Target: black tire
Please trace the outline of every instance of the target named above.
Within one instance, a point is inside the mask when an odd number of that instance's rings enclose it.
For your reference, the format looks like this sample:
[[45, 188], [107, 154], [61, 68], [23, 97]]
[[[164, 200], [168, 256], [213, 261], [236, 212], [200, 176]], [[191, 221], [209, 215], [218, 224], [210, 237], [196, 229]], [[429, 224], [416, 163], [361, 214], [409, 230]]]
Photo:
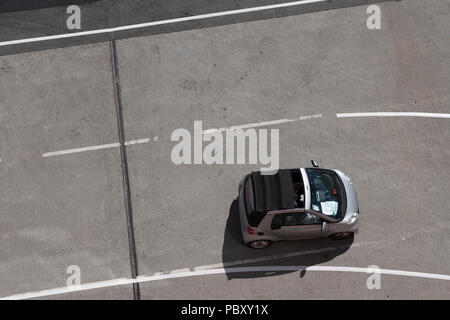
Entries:
[[342, 240], [350, 238], [354, 236], [354, 233], [352, 232], [339, 232], [337, 233], [331, 234], [329, 237], [336, 240]]
[[248, 246], [253, 249], [263, 249], [269, 247], [272, 243], [272, 241], [263, 239], [259, 240], [255, 240], [247, 243], [247, 247]]

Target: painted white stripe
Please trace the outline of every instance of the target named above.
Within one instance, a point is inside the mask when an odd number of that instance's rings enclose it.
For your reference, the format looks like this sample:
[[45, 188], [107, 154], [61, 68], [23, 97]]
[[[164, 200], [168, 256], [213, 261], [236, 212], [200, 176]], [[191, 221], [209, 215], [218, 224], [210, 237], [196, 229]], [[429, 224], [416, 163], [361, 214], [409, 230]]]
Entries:
[[76, 286], [64, 287], [14, 295], [1, 298], [1, 300], [17, 300], [34, 298], [38, 298], [46, 296], [63, 294], [102, 288], [138, 283], [179, 278], [183, 278], [197, 276], [213, 275], [229, 273], [264, 272], [289, 272], [306, 270], [307, 271], [336, 272], [371, 273], [378, 273], [382, 274], [431, 279], [449, 281], [450, 275], [428, 273], [386, 269], [379, 269], [356, 267], [334, 266], [256, 266], [254, 267], [244, 267], [222, 268], [211, 269], [192, 271], [188, 269], [178, 270], [180, 271], [153, 275], [149, 276], [138, 276], [137, 279], [131, 279], [123, 278], [104, 281], [87, 283]]
[[103, 281], [93, 282], [78, 285], [63, 287], [55, 288], [33, 292], [18, 294], [6, 297], [0, 298], [0, 300], [19, 300], [37, 298], [54, 295], [66, 294], [67, 293], [85, 291], [94, 289], [98, 289], [115, 286], [126, 285], [137, 281], [133, 279], [122, 278], [118, 279], [115, 279]]
[[77, 153], [89, 151], [93, 151], [103, 149], [111, 148], [120, 147], [120, 143], [113, 143], [109, 144], [99, 145], [93, 146], [63, 150], [44, 153], [42, 156], [45, 157], [50, 157], [63, 155]]
[[[63, 150], [44, 153], [42, 156], [45, 157], [51, 157], [64, 155], [85, 152], [111, 148], [115, 148], [120, 147], [120, 143], [116, 142], [118, 143], [105, 144], [101, 145], [91, 146], [79, 148], [69, 149]], [[150, 142], [150, 138], [146, 138], [144, 139], [132, 140], [124, 143], [126, 146], [138, 144], [146, 143]]]
[[174, 272], [149, 276], [138, 276], [136, 280], [140, 283], [152, 281], [187, 277], [207, 275], [230, 273], [259, 272], [288, 272], [305, 270], [308, 271], [343, 272], [368, 273], [377, 273], [390, 275], [394, 275], [432, 279], [450, 281], [450, 275], [426, 273], [387, 269], [379, 269], [356, 267], [332, 266], [253, 266], [251, 267], [243, 267], [221, 268], [201, 270]]
[[442, 113], [435, 113], [415, 112], [367, 112], [363, 113], [340, 113], [336, 114], [337, 118], [361, 117], [417, 117], [438, 118], [450, 118], [450, 114]]
[[[168, 271], [154, 273], [152, 276], [156, 276], [186, 272], [207, 270], [220, 268], [218, 269], [228, 268], [233, 266], [268, 261], [272, 261], [285, 258], [322, 253], [329, 251], [335, 251], [344, 247], [328, 247], [319, 249], [303, 251], [296, 251], [283, 254], [264, 256], [256, 258], [242, 259], [228, 262], [205, 265], [192, 268], [186, 268]], [[89, 283], [74, 287], [65, 287], [45, 290], [36, 292], [14, 295], [15, 299], [26, 299], [67, 293], [86, 290], [134, 283], [139, 281], [131, 279], [120, 278], [122, 279], [115, 279], [104, 281]], [[359, 242], [352, 245], [353, 248], [370, 245], [377, 245], [380, 243], [375, 241], [376, 242]], [[7, 297], [3, 299], [8, 299], [11, 297]]]
[[228, 130], [230, 131], [234, 131], [240, 129], [257, 128], [255, 127], [271, 126], [276, 125], [293, 122], [310, 119], [321, 118], [323, 114], [314, 114], [316, 115], [303, 116], [287, 119], [282, 119], [260, 122], [247, 124], [228, 127], [207, 129], [202, 132], [205, 136], [206, 135], [218, 132], [223, 132]]
[[125, 142], [125, 144], [126, 146], [131, 145], [146, 143], [150, 142], [150, 138], [144, 138], [146, 139], [130, 140], [132, 141]]
[[169, 24], [219, 17], [262, 11], [267, 10], [290, 7], [323, 2], [328, 0], [304, 0], [302, 1], [296, 1], [263, 6], [240, 9], [206, 14], [184, 17], [137, 24], [116, 27], [71, 33], [47, 36], [14, 40], [8, 41], [0, 42], [0, 46], [6, 46], [27, 43], [38, 42], [68, 38], [72, 38], [85, 36], [102, 34], [128, 30], [137, 29], [155, 26]]
[[[273, 261], [278, 259], [282, 259], [295, 257], [299, 256], [315, 254], [335, 251], [340, 249], [344, 249], [344, 247], [329, 247], [313, 250], [296, 251], [284, 254], [272, 255], [268, 256], [264, 256], [256, 258], [243, 259], [221, 263], [199, 266], [192, 268], [186, 268], [182, 269], [163, 272], [158, 272], [152, 275], [156, 275], [172, 273], [187, 271], [198, 271], [219, 268], [226, 268], [234, 266], [239, 265], [269, 261]], [[359, 246], [363, 243], [358, 243], [351, 246], [354, 248]], [[374, 242], [370, 243], [374, 245]]]

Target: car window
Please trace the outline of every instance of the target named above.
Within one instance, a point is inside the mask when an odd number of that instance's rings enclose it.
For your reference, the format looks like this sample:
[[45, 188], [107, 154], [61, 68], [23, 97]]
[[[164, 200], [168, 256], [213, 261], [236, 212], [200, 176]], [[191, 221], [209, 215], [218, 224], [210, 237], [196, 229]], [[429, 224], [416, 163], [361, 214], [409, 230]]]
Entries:
[[304, 208], [305, 206], [305, 195], [304, 182], [303, 182], [301, 174], [300, 169], [291, 169], [292, 181], [293, 181], [294, 197], [294, 207], [299, 208]]
[[334, 218], [338, 217], [340, 213], [340, 204], [342, 200], [342, 192], [335, 173], [328, 170], [310, 169], [306, 169], [310, 185], [311, 193], [311, 209]]
[[283, 226], [311, 225], [312, 224], [322, 224], [322, 219], [312, 214], [305, 212], [289, 212], [291, 213], [277, 214], [273, 216], [272, 223], [272, 229], [276, 229]]
[[246, 181], [244, 189], [245, 209], [247, 216], [249, 216], [253, 213], [254, 209], [255, 201], [254, 196], [253, 185], [251, 177], [248, 177]]

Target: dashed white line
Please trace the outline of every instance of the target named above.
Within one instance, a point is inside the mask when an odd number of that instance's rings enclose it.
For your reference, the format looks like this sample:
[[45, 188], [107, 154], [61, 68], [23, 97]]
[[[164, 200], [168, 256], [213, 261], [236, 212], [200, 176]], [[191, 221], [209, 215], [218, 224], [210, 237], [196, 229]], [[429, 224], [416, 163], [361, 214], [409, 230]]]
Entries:
[[7, 46], [27, 43], [38, 42], [85, 36], [102, 34], [149, 27], [198, 20], [219, 17], [241, 14], [261, 11], [282, 8], [290, 7], [323, 2], [329, 1], [327, 0], [305, 0], [301, 1], [296, 1], [284, 3], [240, 9], [191, 16], [157, 21], [130, 25], [108, 28], [71, 33], [22, 39], [0, 42], [0, 46]]
[[51, 157], [70, 154], [83, 152], [92, 151], [110, 148], [120, 147], [120, 143], [112, 143], [110, 144], [106, 144], [93, 146], [78, 148], [56, 151], [44, 153], [42, 156], [45, 157]]
[[[217, 132], [232, 131], [243, 129], [277, 125], [282, 124], [299, 121], [313, 119], [321, 118], [323, 114], [313, 114], [315, 115], [301, 116], [293, 118], [281, 119], [259, 122], [245, 124], [227, 127], [207, 129], [202, 132], [203, 135], [212, 134]], [[369, 117], [415, 117], [438, 118], [450, 118], [450, 114], [442, 113], [411, 112], [410, 112], [359, 112], [355, 113], [336, 113], [337, 118]], [[42, 157], [51, 157], [89, 151], [111, 148], [120, 147], [120, 143], [110, 143], [112, 144], [107, 144], [70, 149], [44, 153]], [[148, 143], [151, 141], [149, 137], [144, 139], [132, 140], [124, 143], [128, 146], [137, 144]], [[155, 137], [152, 139], [155, 143], [159, 138]]]
[[[228, 130], [234, 130], [251, 128], [274, 125], [298, 121], [319, 118], [323, 116], [320, 114], [313, 115], [303, 116], [287, 119], [281, 119], [247, 124], [221, 128], [219, 129], [212, 129], [204, 130], [203, 133], [205, 135], [210, 134], [216, 132], [222, 132]], [[113, 143], [70, 149], [48, 152], [41, 155], [45, 158], [71, 154], [104, 149], [120, 147], [120, 143]], [[160, 138], [156, 136], [152, 139], [148, 138], [133, 140], [125, 142], [126, 147], [127, 146], [139, 144], [148, 143], [152, 140], [155, 142]]]
[[[45, 153], [41, 156], [45, 158], [47, 157], [51, 157], [64, 155], [85, 152], [111, 148], [115, 148], [120, 147], [120, 143], [116, 142], [118, 143], [114, 143], [99, 145], [91, 146], [79, 148], [69, 149], [50, 152]], [[126, 146], [145, 143], [149, 143], [150, 142], [150, 138], [147, 138], [143, 139], [133, 140], [125, 142]]]
[[416, 112], [365, 112], [361, 113], [340, 113], [336, 114], [337, 118], [363, 117], [416, 117], [437, 118], [450, 118], [450, 114], [442, 113], [436, 113]]
[[316, 114], [314, 115], [302, 116], [293, 118], [285, 119], [280, 119], [268, 121], [247, 124], [228, 127], [207, 129], [202, 132], [205, 135], [212, 134], [212, 133], [228, 131], [228, 130], [233, 131], [241, 129], [245, 129], [252, 128], [267, 126], [277, 125], [287, 123], [299, 121], [304, 120], [320, 118], [322, 117], [322, 114]]
[[150, 138], [147, 138], [143, 139], [133, 140], [126, 142], [125, 143], [126, 146], [131, 145], [146, 143], [149, 143], [150, 142]]

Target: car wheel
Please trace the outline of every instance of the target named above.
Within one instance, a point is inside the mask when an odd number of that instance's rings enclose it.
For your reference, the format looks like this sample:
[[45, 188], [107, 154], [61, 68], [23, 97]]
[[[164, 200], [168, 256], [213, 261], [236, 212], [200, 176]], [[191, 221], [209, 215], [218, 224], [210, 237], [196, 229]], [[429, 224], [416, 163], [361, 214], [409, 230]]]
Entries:
[[268, 240], [253, 240], [255, 241], [248, 242], [247, 245], [252, 248], [255, 249], [261, 249], [266, 248], [271, 245], [272, 241]]
[[339, 232], [331, 235], [329, 237], [333, 239], [340, 240], [347, 239], [353, 236], [353, 232]]

